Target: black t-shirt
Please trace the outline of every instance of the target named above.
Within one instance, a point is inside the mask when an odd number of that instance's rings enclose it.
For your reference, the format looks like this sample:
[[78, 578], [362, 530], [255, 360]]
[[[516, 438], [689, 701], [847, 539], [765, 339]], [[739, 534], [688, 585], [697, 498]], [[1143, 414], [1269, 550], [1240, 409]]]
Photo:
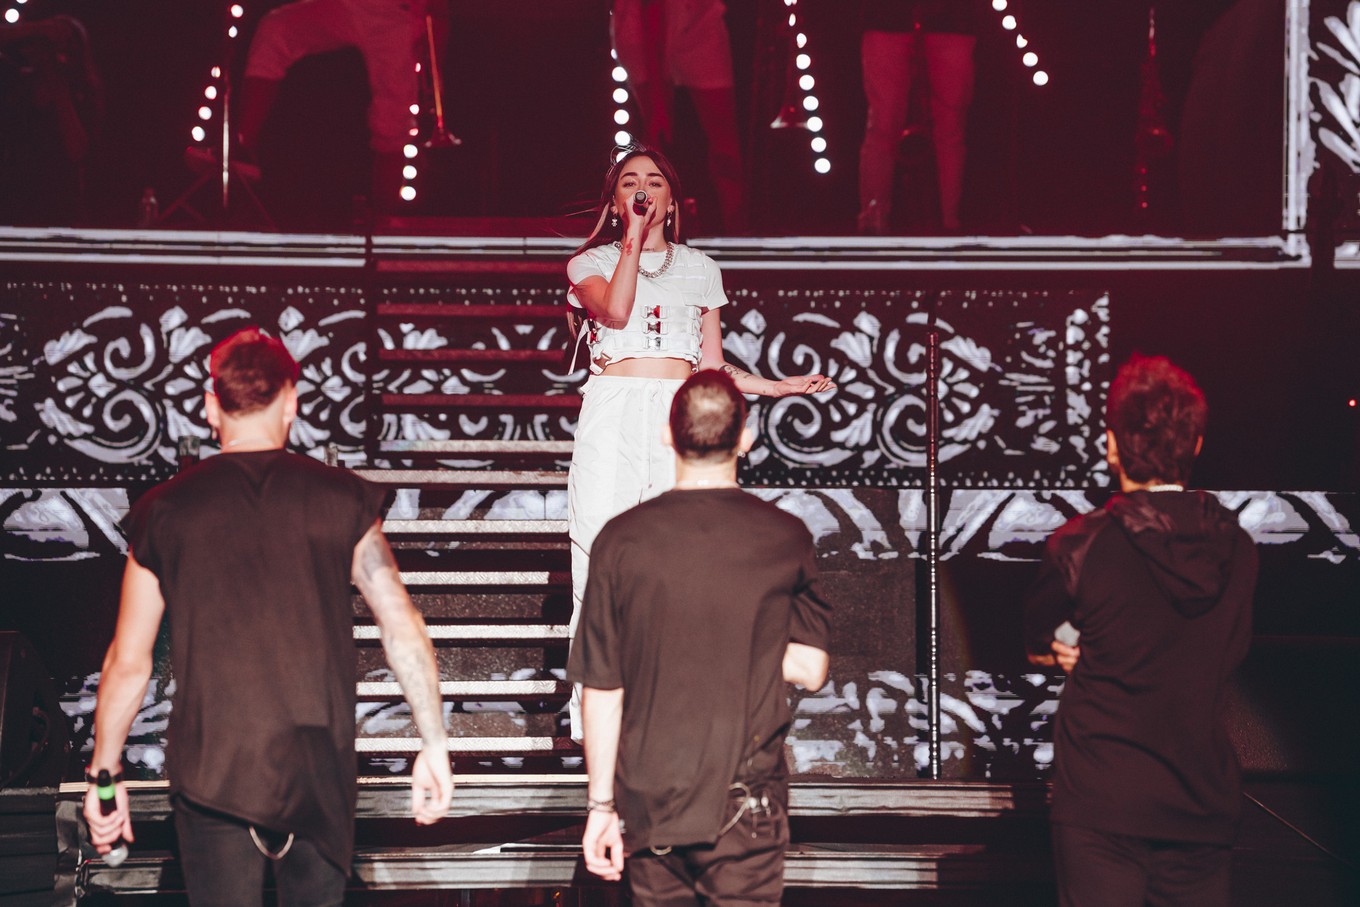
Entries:
[[355, 654], [350, 583], [353, 550], [380, 512], [384, 491], [354, 475], [281, 450], [216, 455], [148, 493], [133, 506], [126, 522], [133, 557], [158, 577], [169, 620], [175, 689], [166, 755], [171, 791], [201, 805], [279, 832], [291, 832], [313, 843], [325, 858], [348, 871], [353, 847], [355, 788]]
[[569, 661], [568, 678], [592, 688], [625, 690], [615, 792], [627, 850], [716, 841], [731, 785], [735, 781], [783, 780], [783, 741], [791, 721], [781, 663], [790, 640], [826, 650], [831, 608], [818, 596], [812, 538], [801, 520], [738, 489], [672, 490], [611, 520], [594, 541], [581, 618]]

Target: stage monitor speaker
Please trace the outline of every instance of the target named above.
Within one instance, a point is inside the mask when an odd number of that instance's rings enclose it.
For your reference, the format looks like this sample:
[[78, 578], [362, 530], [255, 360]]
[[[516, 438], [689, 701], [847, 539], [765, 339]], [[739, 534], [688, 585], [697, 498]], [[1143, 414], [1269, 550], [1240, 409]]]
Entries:
[[66, 718], [61, 709], [54, 683], [33, 647], [21, 633], [0, 630], [0, 788], [55, 786], [61, 782], [65, 767], [69, 736]]

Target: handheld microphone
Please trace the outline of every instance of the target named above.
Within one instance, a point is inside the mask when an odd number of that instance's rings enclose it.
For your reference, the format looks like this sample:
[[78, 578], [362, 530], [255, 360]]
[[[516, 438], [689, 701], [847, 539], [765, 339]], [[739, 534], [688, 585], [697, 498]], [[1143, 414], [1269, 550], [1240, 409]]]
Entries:
[[1067, 646], [1075, 647], [1079, 644], [1080, 632], [1068, 621], [1066, 621], [1054, 630], [1054, 639]]
[[635, 212], [639, 214], [645, 214], [648, 197], [647, 193], [641, 189], [634, 193], [633, 202]]
[[[96, 780], [96, 791], [101, 815], [109, 815], [116, 811], [116, 788], [109, 771], [105, 769], [99, 771]], [[117, 867], [129, 856], [129, 849], [127, 844], [120, 835], [109, 852], [103, 855], [104, 862], [111, 867]]]

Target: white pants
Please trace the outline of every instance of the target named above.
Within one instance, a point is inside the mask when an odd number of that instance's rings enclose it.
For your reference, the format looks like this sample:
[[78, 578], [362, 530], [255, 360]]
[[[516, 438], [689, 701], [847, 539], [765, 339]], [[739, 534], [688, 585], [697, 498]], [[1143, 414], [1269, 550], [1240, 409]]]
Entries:
[[[674, 451], [662, 442], [662, 429], [668, 422], [672, 400], [683, 381], [679, 379], [659, 379], [594, 375], [581, 390], [584, 398], [577, 429], [568, 481], [568, 520], [571, 549], [573, 609], [569, 629], [574, 640], [588, 574], [590, 548], [597, 534], [608, 520], [641, 502], [672, 488], [675, 481]], [[575, 686], [569, 707], [573, 739], [581, 740], [580, 685]]]
[[408, 107], [418, 100], [418, 78], [415, 69], [424, 29], [425, 0], [301, 0], [274, 9], [260, 21], [248, 52], [246, 77], [281, 81], [293, 63], [305, 57], [346, 47], [355, 47], [363, 54], [371, 95], [368, 117], [371, 148], [383, 152], [397, 152], [410, 140], [409, 130], [415, 121]]
[[889, 225], [898, 147], [906, 125], [913, 73], [917, 67], [917, 54], [924, 53], [929, 84], [931, 132], [935, 153], [943, 226], [952, 229], [958, 228], [965, 162], [967, 117], [974, 93], [973, 53], [977, 38], [959, 34], [926, 33], [918, 40], [916, 33], [865, 31], [862, 41], [862, 71], [869, 113], [860, 158], [860, 229], [881, 233]]

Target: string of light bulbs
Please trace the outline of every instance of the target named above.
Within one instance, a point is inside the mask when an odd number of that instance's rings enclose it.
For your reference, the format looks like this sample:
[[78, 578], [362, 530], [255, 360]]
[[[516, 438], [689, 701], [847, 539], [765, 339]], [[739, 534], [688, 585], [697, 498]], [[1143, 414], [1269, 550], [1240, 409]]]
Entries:
[[12, 0], [16, 5], [7, 9], [4, 15], [5, 22], [9, 24], [17, 24], [21, 18], [21, 14], [18, 7], [26, 4], [27, 0]]
[[1019, 29], [1019, 24], [1015, 15], [1007, 12], [1009, 5], [1009, 0], [992, 0], [992, 7], [996, 12], [1005, 14], [1001, 17], [1000, 24], [1005, 30], [1016, 32], [1015, 41], [1017, 49], [1024, 51], [1021, 57], [1021, 61], [1025, 67], [1035, 70], [1031, 77], [1034, 84], [1041, 87], [1049, 84], [1049, 75], [1045, 70], [1037, 68], [1039, 61], [1039, 55], [1032, 50], [1027, 50], [1030, 42]]
[[812, 135], [809, 146], [814, 154], [813, 169], [820, 174], [828, 174], [831, 169], [831, 160], [826, 154], [828, 146], [826, 138], [821, 134], [824, 127], [823, 119], [817, 112], [820, 107], [820, 100], [813, 92], [817, 82], [812, 74], [812, 58], [808, 48], [808, 37], [805, 31], [798, 29], [798, 0], [783, 0], [789, 11], [787, 22], [792, 33], [797, 52], [793, 62], [799, 72], [798, 85], [802, 93], [801, 106], [808, 115], [805, 126]]

